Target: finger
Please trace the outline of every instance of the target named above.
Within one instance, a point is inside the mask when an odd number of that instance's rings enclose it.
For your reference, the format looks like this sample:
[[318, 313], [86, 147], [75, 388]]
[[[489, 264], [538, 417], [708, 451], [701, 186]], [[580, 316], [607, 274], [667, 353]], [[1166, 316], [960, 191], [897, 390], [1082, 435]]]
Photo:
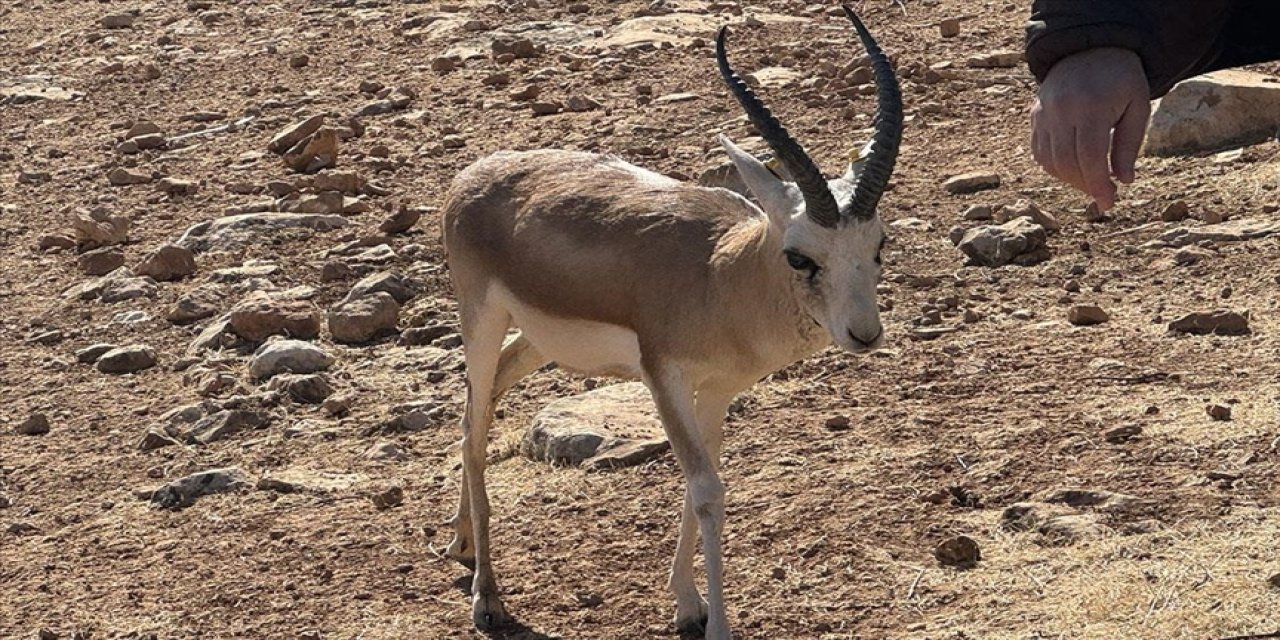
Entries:
[[1077, 159], [1076, 130], [1073, 125], [1067, 125], [1050, 132], [1050, 153], [1054, 167], [1053, 175], [1080, 191], [1087, 191], [1079, 172], [1079, 163]]
[[1141, 148], [1147, 127], [1151, 109], [1149, 100], [1139, 99], [1131, 102], [1115, 128], [1112, 143], [1111, 165], [1113, 174], [1123, 183], [1128, 184], [1134, 181], [1136, 174], [1135, 170], [1136, 160]]
[[1033, 157], [1040, 166], [1050, 175], [1054, 175], [1049, 138], [1043, 127], [1042, 106], [1037, 98], [1031, 112], [1031, 148]]
[[1085, 190], [1095, 201], [1100, 210], [1107, 211], [1115, 205], [1116, 186], [1110, 179], [1108, 160], [1108, 147], [1111, 140], [1110, 133], [1106, 127], [1094, 126], [1077, 130], [1076, 142], [1078, 166], [1077, 170]]

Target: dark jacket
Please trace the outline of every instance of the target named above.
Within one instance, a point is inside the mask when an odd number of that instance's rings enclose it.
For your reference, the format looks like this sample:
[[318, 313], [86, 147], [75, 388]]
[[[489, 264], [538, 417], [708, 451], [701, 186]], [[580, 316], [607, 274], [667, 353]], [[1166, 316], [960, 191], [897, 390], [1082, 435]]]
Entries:
[[1063, 58], [1090, 48], [1115, 47], [1131, 49], [1138, 53], [1145, 67], [1153, 98], [1163, 96], [1177, 81], [1214, 70], [1280, 59], [1280, 0], [1034, 0], [1031, 18], [1027, 28], [1027, 60], [1037, 79], [1043, 81], [1050, 68]]

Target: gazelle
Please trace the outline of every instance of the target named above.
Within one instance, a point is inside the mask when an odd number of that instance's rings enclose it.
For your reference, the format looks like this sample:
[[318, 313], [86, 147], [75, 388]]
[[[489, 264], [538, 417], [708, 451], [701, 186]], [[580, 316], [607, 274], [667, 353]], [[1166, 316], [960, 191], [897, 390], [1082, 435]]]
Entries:
[[[702, 629], [711, 640], [729, 638], [722, 587], [721, 533], [724, 520], [724, 488], [718, 474], [723, 422], [731, 399], [765, 376], [834, 343], [858, 354], [879, 347], [883, 332], [875, 296], [885, 235], [876, 209], [894, 168], [902, 131], [901, 95], [891, 64], [856, 14], [844, 7], [873, 64], [878, 100], [874, 138], [841, 177], [828, 181], [801, 147], [732, 69], [725, 56], [725, 28], [718, 33], [716, 52], [720, 75], [794, 183], [784, 180], [723, 136], [719, 139], [759, 206], [734, 191], [688, 185], [608, 156], [555, 150], [495, 153], [469, 166], [453, 181], [442, 209], [444, 244], [458, 301], [468, 389], [463, 427], [461, 496], [448, 555], [474, 570], [472, 616], [478, 627], [494, 627], [509, 621], [498, 594], [489, 547], [489, 503], [484, 480], [487, 441], [495, 401], [520, 379], [549, 362], [590, 374], [642, 379], [651, 392], [686, 483], [681, 525], [669, 583], [677, 602], [676, 625], [683, 631]], [[694, 583], [693, 558], [700, 528], [708, 580], [708, 598], [705, 602]], [[503, 346], [512, 325], [520, 334]]]

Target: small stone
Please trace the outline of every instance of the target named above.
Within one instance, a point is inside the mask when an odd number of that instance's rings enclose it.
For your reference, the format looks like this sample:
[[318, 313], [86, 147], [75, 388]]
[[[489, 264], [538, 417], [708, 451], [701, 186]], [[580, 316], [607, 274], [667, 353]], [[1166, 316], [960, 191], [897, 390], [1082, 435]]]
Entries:
[[249, 374], [256, 379], [268, 378], [282, 373], [311, 374], [326, 370], [334, 363], [333, 358], [322, 349], [312, 343], [299, 340], [277, 340], [266, 343], [257, 349], [249, 366]]
[[1009, 68], [1017, 66], [1023, 59], [1023, 55], [1020, 51], [1006, 50], [1001, 50], [973, 56], [969, 57], [967, 61], [968, 66], [975, 68]]
[[156, 132], [136, 136], [129, 138], [126, 142], [132, 144], [135, 149], [140, 150], [152, 150], [164, 148], [168, 143], [166, 136], [162, 133]]
[[73, 222], [76, 244], [83, 250], [90, 250], [102, 247], [113, 246], [126, 242], [131, 222], [129, 218], [124, 216], [115, 216], [103, 209], [95, 209], [91, 211], [77, 211]]
[[338, 139], [337, 130], [331, 127], [323, 127], [310, 136], [303, 139], [283, 153], [283, 162], [288, 168], [301, 173], [314, 173], [322, 169], [335, 166], [337, 157]]
[[824, 424], [825, 428], [830, 431], [845, 431], [849, 429], [851, 425], [851, 421], [847, 416], [841, 415], [836, 415], [827, 419]]
[[602, 106], [600, 102], [590, 97], [581, 95], [573, 95], [567, 99], [565, 107], [570, 111], [575, 112], [581, 112], [592, 111], [598, 109]]
[[530, 103], [530, 107], [534, 115], [542, 116], [560, 113], [563, 109], [563, 105], [556, 101], [542, 101]]
[[169, 196], [181, 196], [190, 195], [196, 193], [199, 188], [199, 184], [193, 181], [169, 177], [157, 181], [157, 190]]
[[957, 246], [970, 260], [973, 265], [997, 267], [1012, 263], [1026, 266], [1040, 262], [1049, 258], [1046, 229], [1025, 217], [1018, 217], [1002, 225], [988, 225], [966, 231]]
[[957, 37], [960, 33], [961, 22], [959, 18], [948, 18], [940, 21], [938, 24], [941, 37], [946, 38]]
[[322, 410], [330, 416], [339, 417], [347, 415], [350, 411], [350, 407], [354, 402], [354, 398], [348, 394], [343, 394], [339, 395], [331, 396], [321, 403]]
[[1232, 418], [1232, 409], [1230, 405], [1218, 403], [1214, 403], [1206, 406], [1206, 413], [1213, 419], [1221, 421], [1230, 421]]
[[1280, 572], [1271, 576], [1268, 581], [1272, 588], [1280, 589]]
[[1070, 323], [1077, 326], [1091, 326], [1108, 322], [1110, 318], [1108, 313], [1100, 307], [1093, 305], [1077, 305], [1070, 308], [1067, 314], [1067, 318]]
[[148, 255], [133, 269], [138, 276], [149, 276], [158, 281], [169, 281], [181, 279], [194, 274], [197, 270], [194, 253], [189, 249], [176, 245], [168, 244], [160, 247]]
[[131, 28], [136, 18], [132, 13], [124, 12], [117, 12], [105, 15], [99, 20], [102, 27], [110, 29], [114, 29]]
[[944, 189], [949, 193], [957, 195], [975, 193], [981, 191], [997, 188], [1001, 185], [1001, 178], [998, 174], [989, 172], [974, 172], [953, 176], [944, 182]]
[[370, 496], [371, 501], [378, 510], [384, 510], [399, 506], [403, 503], [404, 496], [402, 487], [396, 486], [392, 486]]
[[40, 435], [47, 434], [50, 430], [49, 422], [47, 416], [42, 413], [33, 413], [17, 427], [17, 433], [23, 435]]
[[442, 146], [447, 149], [458, 149], [466, 146], [466, 139], [458, 135], [451, 134], [444, 136], [441, 140]]
[[456, 69], [460, 66], [461, 62], [460, 58], [453, 56], [436, 56], [431, 63], [431, 69], [438, 73], [445, 73], [450, 72]]
[[176, 324], [186, 324], [214, 316], [220, 311], [225, 301], [226, 294], [222, 287], [215, 285], [203, 285], [186, 293], [179, 298], [166, 316], [167, 321]]
[[1167, 222], [1179, 222], [1188, 218], [1190, 214], [1188, 205], [1183, 201], [1179, 200], [1168, 205], [1161, 213], [1161, 220]]
[[384, 292], [390, 294], [398, 304], [407, 303], [415, 297], [416, 293], [413, 283], [401, 274], [391, 271], [380, 271], [367, 276], [356, 283], [343, 301], [350, 301], [377, 292]]
[[394, 333], [398, 323], [400, 306], [392, 295], [383, 291], [376, 291], [361, 297], [343, 301], [328, 312], [328, 324], [330, 332], [334, 339], [339, 342], [354, 344], [367, 342], [383, 334]]
[[1083, 216], [1085, 221], [1093, 223], [1102, 222], [1108, 219], [1107, 213], [1100, 209], [1096, 202], [1091, 202], [1086, 208]]
[[1111, 429], [1104, 432], [1103, 437], [1108, 443], [1118, 444], [1130, 441], [1142, 434], [1143, 428], [1139, 425], [1126, 425]]
[[58, 234], [47, 234], [40, 237], [37, 244], [40, 251], [45, 252], [53, 250], [66, 250], [76, 247], [76, 240], [66, 235]]
[[96, 367], [101, 373], [116, 374], [131, 373], [148, 369], [156, 366], [156, 354], [152, 349], [144, 345], [132, 345], [113, 349], [105, 353], [96, 360]]
[[1205, 335], [1212, 334], [1230, 336], [1251, 334], [1248, 315], [1244, 313], [1228, 310], [1216, 310], [1211, 312], [1198, 312], [1190, 313], [1171, 322], [1167, 327], [1173, 332], [1197, 335]]
[[401, 461], [409, 459], [410, 455], [407, 453], [394, 442], [378, 442], [367, 450], [364, 455], [366, 459], [378, 461]]
[[251, 411], [236, 409], [230, 409], [217, 412], [197, 420], [185, 435], [185, 440], [191, 444], [207, 445], [224, 439], [247, 429], [254, 429], [264, 426], [267, 421], [262, 415]]
[[965, 210], [962, 214], [963, 219], [969, 221], [984, 221], [993, 219], [993, 208], [987, 205], [972, 205]]
[[318, 374], [302, 375], [283, 374], [272, 377], [269, 389], [282, 391], [288, 394], [293, 401], [304, 404], [320, 404], [333, 393], [333, 389], [326, 376]]
[[521, 453], [530, 459], [569, 464], [581, 464], [587, 468], [602, 469], [636, 465], [652, 459], [669, 448], [650, 395], [642, 383], [629, 383], [602, 387], [577, 396], [552, 402], [539, 411], [521, 443]]
[[960, 568], [971, 568], [981, 559], [981, 553], [978, 544], [970, 537], [962, 535], [945, 540], [934, 549], [934, 556], [942, 565]]
[[994, 215], [996, 223], [1004, 223], [1016, 218], [1022, 217], [1027, 218], [1051, 232], [1060, 231], [1061, 225], [1053, 215], [1043, 211], [1030, 200], [1019, 200], [1014, 205], [1001, 207]]
[[104, 247], [81, 254], [77, 259], [78, 266], [82, 273], [91, 276], [103, 276], [115, 270], [124, 265], [125, 259], [124, 252], [114, 247]]
[[120, 167], [118, 167], [108, 172], [107, 177], [110, 184], [114, 186], [125, 186], [141, 184], [151, 182], [152, 178], [150, 174], [139, 173]]
[[137, 448], [141, 451], [145, 452], [169, 446], [175, 446], [180, 444], [178, 441], [170, 437], [162, 431], [157, 429], [148, 429], [139, 441]]
[[420, 219], [422, 214], [422, 210], [414, 207], [402, 207], [389, 216], [380, 223], [378, 229], [382, 232], [388, 234], [398, 234], [408, 232]]
[[288, 63], [291, 68], [302, 68], [309, 65], [310, 59], [308, 55], [304, 54], [296, 54], [291, 56], [290, 57]]
[[510, 99], [514, 101], [528, 101], [536, 99], [541, 93], [541, 87], [534, 84], [529, 84], [509, 94]]

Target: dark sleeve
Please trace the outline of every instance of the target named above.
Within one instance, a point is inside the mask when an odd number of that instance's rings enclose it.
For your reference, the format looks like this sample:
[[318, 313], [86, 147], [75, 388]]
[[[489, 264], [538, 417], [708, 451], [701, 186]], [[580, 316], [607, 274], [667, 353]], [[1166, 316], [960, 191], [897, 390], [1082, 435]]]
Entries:
[[1034, 0], [1031, 18], [1027, 26], [1027, 57], [1031, 70], [1039, 81], [1043, 81], [1051, 67], [1065, 57], [1093, 48], [1116, 47], [1134, 50], [1142, 60], [1154, 98], [1164, 95], [1177, 81], [1212, 69], [1223, 59], [1225, 26], [1238, 11], [1238, 0]]

